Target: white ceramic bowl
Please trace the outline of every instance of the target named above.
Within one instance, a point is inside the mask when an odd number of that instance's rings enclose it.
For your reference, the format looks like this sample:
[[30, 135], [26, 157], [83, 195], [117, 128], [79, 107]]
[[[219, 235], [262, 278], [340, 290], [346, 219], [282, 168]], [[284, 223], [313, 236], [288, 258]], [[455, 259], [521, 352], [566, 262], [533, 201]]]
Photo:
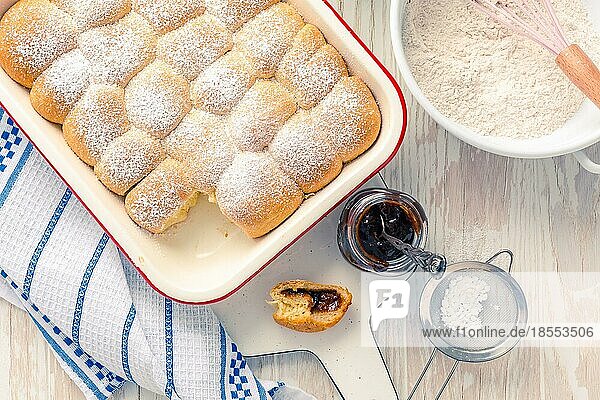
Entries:
[[[390, 13], [391, 23], [391, 34], [394, 52], [399, 69], [408, 87], [416, 99], [427, 112], [444, 128], [460, 139], [474, 146], [489, 152], [505, 156], [520, 158], [545, 158], [569, 154], [574, 154], [580, 162], [582, 166], [592, 172], [600, 174], [600, 165], [596, 164], [589, 159], [583, 150], [596, 143], [600, 142], [600, 114], [591, 101], [587, 100], [577, 114], [560, 129], [537, 138], [521, 139], [487, 136], [472, 130], [452, 120], [438, 110], [420, 89], [410, 69], [404, 52], [402, 36], [406, 5], [409, 0], [393, 0]], [[596, 27], [600, 28], [600, 2], [593, 0], [583, 0]]]

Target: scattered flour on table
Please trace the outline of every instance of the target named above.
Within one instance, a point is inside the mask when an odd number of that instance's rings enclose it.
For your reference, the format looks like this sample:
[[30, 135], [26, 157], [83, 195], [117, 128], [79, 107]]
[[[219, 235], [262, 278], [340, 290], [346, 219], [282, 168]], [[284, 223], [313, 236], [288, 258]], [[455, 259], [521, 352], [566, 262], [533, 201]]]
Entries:
[[469, 329], [480, 329], [484, 326], [479, 315], [483, 309], [482, 303], [488, 299], [488, 294], [490, 290], [490, 285], [482, 279], [475, 276], [467, 276], [463, 275], [451, 280], [442, 300], [441, 313], [442, 322], [450, 329], [464, 328]]
[[[421, 89], [440, 112], [462, 124], [486, 135], [522, 138], [542, 136], [559, 128], [578, 111], [585, 97], [562, 73], [555, 63], [553, 54], [536, 44], [501, 27], [478, 11], [469, 0], [409, 0], [403, 34], [405, 52], [412, 72]], [[569, 40], [580, 45], [594, 61], [600, 61], [600, 36], [591, 23], [581, 0], [552, 0], [559, 18]]]

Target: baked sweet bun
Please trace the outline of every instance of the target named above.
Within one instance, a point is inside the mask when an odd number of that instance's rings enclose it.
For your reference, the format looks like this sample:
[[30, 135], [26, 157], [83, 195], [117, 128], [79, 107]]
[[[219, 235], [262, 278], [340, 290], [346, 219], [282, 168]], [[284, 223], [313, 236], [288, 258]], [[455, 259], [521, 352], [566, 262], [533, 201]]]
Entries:
[[258, 73], [258, 77], [267, 78], [273, 77], [277, 67], [286, 52], [292, 44], [295, 35], [304, 25], [303, 19], [294, 8], [285, 3], [277, 3], [260, 13], [241, 28], [235, 37], [235, 47], [249, 58]]
[[320, 48], [305, 61], [298, 60], [294, 67], [278, 70], [277, 79], [285, 85], [293, 94], [300, 107], [307, 109], [313, 107], [327, 95], [341, 78], [348, 76], [347, 67], [342, 57], [333, 46], [326, 44]]
[[291, 75], [298, 65], [308, 62], [313, 54], [315, 54], [319, 49], [327, 44], [326, 40], [320, 30], [315, 26], [311, 24], [305, 24], [302, 28], [294, 37], [291, 46], [282, 59], [278, 67], [276, 75], [277, 79], [283, 78], [287, 75]]
[[116, 84], [124, 87], [131, 78], [149, 64], [154, 57], [157, 37], [151, 26], [143, 17], [138, 14], [132, 12], [113, 24], [98, 27], [81, 33], [78, 37], [77, 43], [86, 58], [90, 61], [92, 81], [98, 83]]
[[204, 69], [232, 48], [233, 44], [232, 34], [219, 19], [209, 14], [205, 14], [191, 20], [181, 27], [168, 33], [158, 40], [157, 57], [169, 64], [173, 69], [184, 76], [190, 81], [194, 80]]
[[313, 110], [312, 115], [317, 129], [327, 135], [333, 143], [336, 153], [340, 155], [344, 162], [349, 162], [368, 150], [378, 137], [381, 125], [381, 115], [377, 104], [370, 90], [360, 78], [354, 76], [341, 79], [327, 96]]
[[183, 162], [188, 180], [193, 187], [208, 195], [210, 202], [216, 202], [215, 194], [217, 185], [222, 175], [231, 164], [236, 156], [239, 152], [229, 141], [223, 140], [219, 136], [218, 132], [212, 131], [204, 139], [200, 145], [199, 151], [191, 155], [191, 157]]
[[207, 12], [217, 16], [228, 28], [231, 32], [238, 30], [240, 26], [251, 18], [255, 16], [261, 11], [278, 2], [280, 0], [205, 0]]
[[285, 54], [278, 66], [274, 77], [285, 86], [291, 88], [293, 85], [289, 78], [294, 76], [299, 67], [308, 63], [310, 59], [319, 49], [327, 44], [326, 40], [320, 30], [315, 26], [311, 24], [306, 24], [296, 35], [293, 40], [291, 46]]
[[20, 0], [3, 15], [0, 25], [0, 65], [11, 78], [27, 88], [31, 88], [35, 79], [55, 60], [61, 55], [66, 53], [76, 46], [76, 36], [77, 30], [73, 19], [54, 4], [47, 0]]
[[134, 77], [125, 88], [125, 102], [128, 118], [131, 124], [142, 130], [150, 133], [160, 138], [167, 136], [179, 123], [192, 107], [190, 99], [189, 84], [187, 80], [162, 61], [155, 61]]
[[41, 115], [48, 120], [55, 123], [62, 124], [65, 118], [88, 87], [90, 82], [89, 71], [90, 64], [79, 49], [75, 49], [61, 56], [50, 65], [35, 81], [30, 92], [30, 100], [35, 110]]
[[277, 307], [272, 317], [278, 324], [285, 327], [296, 331], [310, 333], [320, 332], [329, 329], [341, 321], [352, 302], [352, 294], [344, 287], [333, 285], [325, 285], [302, 280], [293, 280], [280, 283], [269, 291], [273, 301], [270, 303]]
[[118, 137], [109, 144], [104, 151], [94, 169], [96, 175], [101, 182], [110, 190], [119, 195], [123, 195], [132, 187], [152, 171], [162, 161], [166, 158], [166, 154], [160, 141], [147, 133], [136, 129], [131, 129], [126, 133]]
[[189, 183], [196, 189], [208, 195], [210, 201], [215, 201], [214, 195], [218, 181], [223, 173], [231, 164], [235, 156], [238, 152], [234, 145], [230, 142], [224, 133], [223, 127], [224, 123], [223, 118], [200, 110], [192, 110], [181, 123], [165, 140], [165, 148], [170, 156], [179, 160], [182, 164]]
[[[99, 180], [116, 195], [124, 195], [137, 185], [141, 188], [131, 197], [139, 210], [130, 214], [135, 222], [155, 233], [184, 218], [199, 192], [217, 202], [223, 214], [251, 237], [266, 235], [296, 211], [306, 195], [320, 190], [338, 176], [344, 162], [349, 162], [370, 147], [377, 138], [382, 120], [373, 95], [359, 77], [350, 77], [343, 58], [314, 25], [306, 25], [291, 2], [275, 0], [18, 0], [0, 20], [0, 65], [16, 81], [30, 88], [30, 101], [39, 114], [50, 121], [63, 124], [63, 136], [74, 153], [93, 168]], [[176, 199], [175, 192], [181, 195], [171, 208], [160, 202], [163, 197]]]
[[231, 51], [208, 67], [192, 84], [191, 91], [191, 98], [194, 106], [200, 109], [217, 114], [222, 115], [229, 113], [232, 109], [240, 100], [248, 90], [256, 82], [256, 73], [251, 63], [239, 52]]
[[181, 26], [191, 19], [203, 13], [205, 8], [204, 5], [204, 0], [132, 0], [133, 8], [135, 11], [147, 19], [154, 29], [160, 33], [165, 33]]
[[231, 113], [230, 123], [228, 130], [234, 144], [242, 151], [261, 151], [269, 144], [276, 133], [282, 127], [286, 120], [296, 112], [297, 106], [290, 94], [282, 85], [275, 81], [267, 80], [258, 80], [246, 94]]
[[282, 170], [297, 183], [304, 193], [313, 193], [323, 188], [339, 175], [342, 169], [342, 160], [335, 152], [333, 144], [325, 134], [316, 130], [308, 113], [294, 115], [275, 136], [269, 147], [269, 152]]
[[255, 238], [262, 236], [274, 229], [290, 216], [299, 207], [303, 200], [303, 194], [301, 190], [293, 180], [283, 173], [271, 157], [265, 153], [257, 153], [245, 152], [237, 155], [230, 166], [221, 177], [217, 185], [216, 196], [218, 204], [223, 214], [249, 236]]
[[204, 137], [213, 131], [224, 132], [225, 117], [211, 113], [196, 109], [192, 109], [183, 119], [174, 131], [164, 139], [164, 146], [169, 156], [180, 161], [187, 159], [193, 154], [199, 151], [199, 143], [201, 143]]
[[80, 159], [89, 165], [94, 166], [98, 161], [101, 155], [106, 148], [114, 139], [128, 131], [129, 123], [126, 115], [123, 89], [114, 85], [104, 85], [96, 84], [90, 86], [65, 119], [63, 126], [63, 135], [66, 142]]
[[96, 27], [113, 23], [126, 15], [131, 9], [131, 0], [50, 0], [64, 11], [72, 16], [75, 22], [78, 31], [82, 32]]
[[136, 224], [149, 231], [156, 234], [165, 232], [170, 227], [186, 219], [190, 208], [196, 204], [199, 193], [188, 184], [182, 172], [181, 163], [168, 157], [163, 162], [128, 193], [125, 200], [125, 204], [128, 215]]

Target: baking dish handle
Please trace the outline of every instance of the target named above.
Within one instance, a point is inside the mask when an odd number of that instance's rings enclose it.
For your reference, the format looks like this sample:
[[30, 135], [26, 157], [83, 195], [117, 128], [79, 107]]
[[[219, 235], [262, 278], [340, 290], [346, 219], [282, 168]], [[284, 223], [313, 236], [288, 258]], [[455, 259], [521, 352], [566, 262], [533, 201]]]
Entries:
[[590, 172], [594, 174], [600, 174], [600, 164], [596, 163], [590, 159], [585, 150], [580, 150], [582, 151], [575, 152], [574, 155], [577, 160], [583, 168]]

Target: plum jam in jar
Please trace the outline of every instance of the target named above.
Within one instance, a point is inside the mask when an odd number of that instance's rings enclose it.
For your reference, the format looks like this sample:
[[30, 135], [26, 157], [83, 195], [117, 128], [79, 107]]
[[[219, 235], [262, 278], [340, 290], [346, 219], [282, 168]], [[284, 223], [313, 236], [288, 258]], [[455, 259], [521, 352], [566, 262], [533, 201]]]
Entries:
[[347, 203], [341, 215], [338, 230], [338, 244], [342, 254], [346, 260], [356, 267], [362, 270], [390, 276], [399, 276], [411, 273], [418, 267], [400, 250], [382, 236], [385, 223], [385, 233], [417, 248], [422, 248], [425, 244], [427, 233], [427, 218], [422, 206], [411, 196], [405, 193], [389, 189], [377, 188], [363, 190], [353, 195]]

